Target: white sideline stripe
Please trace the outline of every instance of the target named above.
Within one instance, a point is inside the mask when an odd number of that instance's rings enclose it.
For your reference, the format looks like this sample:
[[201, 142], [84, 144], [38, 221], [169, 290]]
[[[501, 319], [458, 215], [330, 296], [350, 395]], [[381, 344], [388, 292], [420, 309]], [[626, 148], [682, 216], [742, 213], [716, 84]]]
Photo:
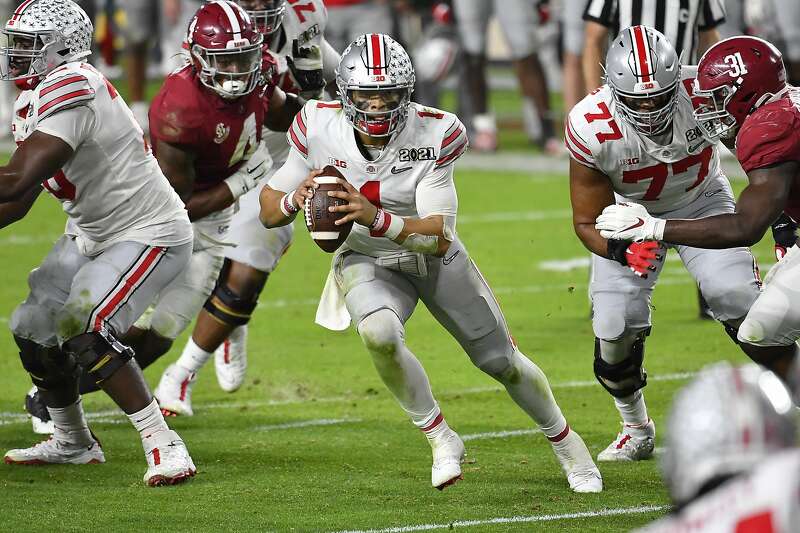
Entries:
[[349, 423], [356, 423], [362, 421], [359, 419], [313, 419], [315, 420], [310, 420], [279, 424], [257, 426], [253, 429], [256, 431], [271, 431], [289, 429], [308, 427], [335, 425]]
[[444, 524], [426, 524], [390, 527], [381, 529], [357, 530], [342, 530], [334, 533], [402, 533], [443, 529], [452, 529], [497, 524], [524, 523], [549, 522], [587, 518], [640, 514], [667, 510], [670, 506], [662, 505], [657, 506], [651, 505], [637, 507], [604, 509], [592, 511], [573, 513], [541, 515], [502, 517], [473, 520], [459, 520]]
[[[498, 287], [493, 287], [491, 291], [495, 294], [538, 293], [552, 291], [574, 290], [579, 288], [584, 289], [588, 288], [588, 283], [584, 282], [576, 283], [559, 282], [549, 284], [520, 286]], [[315, 298], [279, 299], [258, 303], [257, 309], [274, 308], [283, 308], [293, 306], [316, 306], [319, 302], [319, 297]], [[662, 273], [662, 277], [658, 281], [658, 285], [673, 285], [694, 284], [693, 280], [688, 274], [674, 277], [666, 276]]]
[[[215, 402], [197, 405], [196, 411], [223, 409], [236, 409], [266, 407], [315, 403], [333, 403], [372, 400], [374, 396], [360, 397], [353, 397], [339, 396], [335, 397], [303, 399], [271, 400], [257, 400], [245, 402]], [[479, 387], [450, 391], [444, 391], [440, 396], [452, 396], [478, 394], [501, 391], [505, 388], [499, 387]], [[10, 423], [27, 423], [29, 419], [27, 414], [18, 412], [0, 412], [0, 425]], [[693, 377], [696, 373], [688, 372], [648, 376], [649, 381], [679, 381]], [[104, 411], [88, 412], [85, 417], [89, 420], [106, 422], [108, 417], [122, 417], [123, 413], [118, 410], [102, 410]], [[551, 388], [583, 388], [596, 386], [597, 382], [593, 380], [585, 380], [581, 381], [570, 381], [551, 384]], [[346, 419], [350, 422], [358, 422], [358, 419]]]
[[462, 441], [467, 441], [489, 439], [504, 438], [527, 435], [536, 434], [542, 431], [538, 429], [522, 429], [518, 430], [510, 430], [490, 432], [460, 435]]

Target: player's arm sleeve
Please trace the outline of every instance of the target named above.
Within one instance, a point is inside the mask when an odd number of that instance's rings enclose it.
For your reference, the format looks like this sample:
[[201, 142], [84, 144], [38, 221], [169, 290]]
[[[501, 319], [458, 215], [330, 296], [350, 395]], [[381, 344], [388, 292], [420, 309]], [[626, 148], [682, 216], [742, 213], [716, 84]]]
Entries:
[[301, 184], [308, 174], [311, 169], [311, 167], [306, 157], [294, 149], [291, 149], [285, 162], [273, 175], [269, 180], [268, 185], [271, 189], [284, 192], [288, 192], [294, 190]]
[[566, 122], [565, 131], [565, 145], [567, 148], [571, 159], [575, 160], [576, 162], [593, 169], [598, 170], [594, 156], [589, 147], [589, 143], [577, 132], [573, 124], [573, 117], [569, 116]]
[[78, 105], [77, 106], [62, 110], [56, 113], [50, 113], [43, 119], [39, 120], [36, 130], [59, 138], [65, 142], [74, 150], [87, 138], [90, 136], [95, 126], [95, 113], [88, 105]]
[[457, 193], [454, 183], [454, 166], [450, 165], [436, 169], [422, 178], [419, 183], [416, 190], [416, 205], [419, 218], [426, 218], [433, 215], [441, 215], [447, 217], [456, 217], [458, 205]]
[[287, 140], [291, 149], [290, 153], [296, 152], [304, 158], [308, 158], [308, 140], [307, 135], [308, 113], [309, 105], [315, 105], [316, 101], [311, 100], [295, 115], [293, 122], [287, 131]]
[[467, 149], [469, 144], [465, 128], [459, 119], [454, 117], [453, 121], [444, 133], [444, 136], [439, 148], [438, 156], [434, 166], [435, 169], [440, 169], [452, 165]]
[[618, 0], [589, 0], [586, 5], [583, 15], [583, 20], [588, 21], [592, 21], [607, 27], [614, 27], [618, 9]]
[[726, 17], [726, 13], [724, 5], [724, 0], [705, 0], [698, 19], [698, 30], [703, 31], [710, 30], [717, 27], [725, 22]]

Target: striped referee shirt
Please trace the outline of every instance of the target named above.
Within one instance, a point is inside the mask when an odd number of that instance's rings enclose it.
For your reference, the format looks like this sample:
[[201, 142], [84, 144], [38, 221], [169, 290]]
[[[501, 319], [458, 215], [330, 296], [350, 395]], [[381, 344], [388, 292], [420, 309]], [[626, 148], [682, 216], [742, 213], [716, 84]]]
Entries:
[[609, 28], [612, 38], [625, 28], [639, 24], [652, 27], [663, 33], [676, 49], [683, 64], [694, 64], [697, 60], [698, 31], [713, 29], [725, 21], [724, 0], [588, 0], [583, 16], [584, 20], [598, 23]]

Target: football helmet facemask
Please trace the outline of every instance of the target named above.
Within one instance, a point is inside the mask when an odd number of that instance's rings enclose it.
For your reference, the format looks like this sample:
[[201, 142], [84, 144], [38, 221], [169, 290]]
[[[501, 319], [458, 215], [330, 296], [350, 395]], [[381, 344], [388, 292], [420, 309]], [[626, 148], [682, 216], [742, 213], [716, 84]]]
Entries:
[[279, 29], [282, 23], [286, 5], [285, 0], [235, 0], [248, 14], [255, 25], [257, 31], [268, 37]]
[[0, 80], [14, 80], [21, 89], [31, 89], [51, 71], [65, 63], [80, 60], [91, 54], [93, 27], [88, 15], [72, 0], [28, 0], [20, 5], [14, 12], [2, 30], [6, 43], [0, 50]]

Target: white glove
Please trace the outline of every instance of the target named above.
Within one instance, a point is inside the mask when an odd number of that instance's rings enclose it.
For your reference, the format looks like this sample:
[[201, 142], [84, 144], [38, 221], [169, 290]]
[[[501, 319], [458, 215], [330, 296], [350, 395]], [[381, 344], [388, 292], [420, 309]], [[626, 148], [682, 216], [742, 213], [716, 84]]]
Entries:
[[666, 220], [656, 218], [651, 216], [643, 206], [633, 203], [621, 203], [606, 207], [596, 221], [595, 228], [600, 231], [601, 236], [607, 239], [638, 241], [654, 240], [661, 241], [663, 237]]
[[256, 186], [261, 178], [265, 175], [272, 165], [272, 159], [266, 146], [262, 141], [244, 164], [233, 174], [223, 181], [228, 186], [235, 200]]

